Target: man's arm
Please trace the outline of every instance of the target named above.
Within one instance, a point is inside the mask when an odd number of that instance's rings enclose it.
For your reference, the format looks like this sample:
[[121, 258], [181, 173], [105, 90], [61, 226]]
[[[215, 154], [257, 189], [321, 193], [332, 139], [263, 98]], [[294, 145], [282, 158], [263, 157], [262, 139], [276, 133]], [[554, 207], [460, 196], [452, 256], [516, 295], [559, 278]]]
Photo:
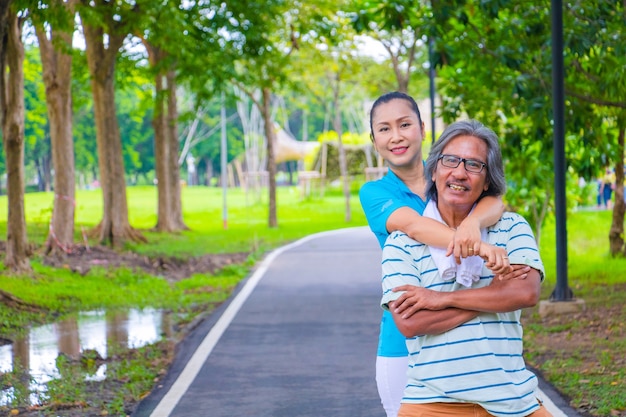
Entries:
[[395, 323], [400, 332], [406, 337], [413, 337], [419, 335], [429, 335], [440, 334], [455, 328], [465, 323], [479, 315], [480, 313], [476, 311], [465, 310], [453, 308], [444, 309], [439, 311], [423, 310], [418, 311], [408, 318], [403, 318], [401, 313], [394, 312], [397, 303], [393, 302], [388, 305], [391, 312]]
[[[481, 312], [497, 313], [508, 312], [536, 305], [539, 300], [540, 292], [540, 275], [538, 271], [531, 268], [526, 278], [521, 280], [515, 279], [503, 281], [494, 279], [490, 285], [486, 287], [448, 292], [440, 292], [407, 285], [395, 288], [394, 290], [403, 291], [410, 289], [413, 295], [411, 299], [415, 303], [402, 309], [405, 293], [395, 301], [389, 304], [389, 309], [401, 333], [407, 337], [412, 337], [423, 334], [438, 334], [451, 329], [475, 317]], [[457, 314], [458, 318], [450, 317]]]

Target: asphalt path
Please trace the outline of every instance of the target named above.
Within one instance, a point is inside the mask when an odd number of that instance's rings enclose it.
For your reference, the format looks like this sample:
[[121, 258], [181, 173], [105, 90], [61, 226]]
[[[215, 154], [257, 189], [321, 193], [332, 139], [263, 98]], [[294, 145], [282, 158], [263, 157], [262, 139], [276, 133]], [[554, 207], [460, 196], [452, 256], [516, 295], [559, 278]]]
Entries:
[[[243, 416], [266, 417], [341, 417], [345, 416], [384, 417], [375, 382], [375, 360], [380, 314], [380, 249], [374, 236], [365, 226], [312, 235], [271, 252], [238, 288], [229, 301], [201, 323], [179, 346], [174, 362], [162, 382], [134, 411], [132, 417]], [[578, 417], [551, 387], [540, 380], [541, 398], [555, 417]]]

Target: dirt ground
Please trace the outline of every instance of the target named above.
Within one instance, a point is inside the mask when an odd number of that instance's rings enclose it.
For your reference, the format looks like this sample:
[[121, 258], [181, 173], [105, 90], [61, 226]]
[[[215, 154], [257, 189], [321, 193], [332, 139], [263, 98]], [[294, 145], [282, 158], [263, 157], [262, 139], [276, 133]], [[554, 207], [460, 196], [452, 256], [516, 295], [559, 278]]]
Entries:
[[[522, 320], [525, 330], [525, 350], [532, 359], [527, 361], [529, 365], [541, 372], [546, 379], [550, 378], [549, 372], [555, 373], [551, 377], [558, 377], [565, 367], [570, 374], [577, 375], [578, 379], [568, 381], [572, 390], [581, 396], [571, 406], [584, 416], [589, 417], [595, 416], [626, 417], [626, 409], [612, 410], [608, 413], [599, 413], [596, 408], [600, 398], [594, 398], [593, 390], [586, 389], [589, 384], [604, 385], [606, 391], [613, 390], [618, 397], [623, 395], [623, 378], [626, 373], [626, 357], [621, 349], [626, 338], [626, 309], [622, 303], [598, 302], [588, 300], [585, 311], [569, 314], [562, 314], [541, 318], [536, 314], [531, 317], [524, 315]], [[616, 285], [610, 290], [620, 294], [626, 292], [626, 285]], [[530, 330], [530, 325], [538, 325], [543, 330], [536, 332]], [[562, 392], [564, 398], [571, 399], [567, 394]]]
[[165, 277], [169, 281], [173, 282], [190, 276], [195, 273], [212, 273], [229, 265], [242, 263], [248, 258], [248, 253], [220, 254], [210, 254], [186, 260], [170, 257], [151, 258], [131, 252], [117, 252], [110, 248], [101, 246], [93, 247], [75, 246], [71, 253], [61, 257], [47, 257], [44, 262], [47, 265], [60, 268], [64, 267], [84, 275], [94, 266], [103, 267], [126, 267], [143, 270], [152, 275]]

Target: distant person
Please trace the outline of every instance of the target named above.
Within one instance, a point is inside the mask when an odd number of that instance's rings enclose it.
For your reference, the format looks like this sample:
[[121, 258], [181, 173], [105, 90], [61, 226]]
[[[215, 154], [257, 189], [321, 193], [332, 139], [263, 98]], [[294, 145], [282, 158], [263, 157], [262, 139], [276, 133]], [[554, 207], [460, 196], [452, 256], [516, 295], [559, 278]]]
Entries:
[[615, 187], [615, 175], [612, 169], [606, 167], [603, 177], [599, 180], [598, 197], [598, 203], [599, 207], [608, 209], [612, 209], [612, 197], [613, 191]]
[[[371, 139], [377, 151], [388, 165], [389, 171], [382, 179], [364, 184], [360, 191], [360, 200], [370, 227], [382, 247], [389, 233], [399, 229], [414, 238], [442, 248], [448, 247], [459, 262], [462, 257], [483, 253], [489, 260], [489, 265], [498, 273], [509, 272], [509, 265], [505, 250], [481, 242], [480, 228], [493, 224], [499, 219], [503, 211], [503, 205], [500, 197], [496, 195], [485, 197], [477, 206], [473, 213], [454, 230], [436, 221], [421, 216], [427, 202], [422, 146], [424, 138], [424, 126], [417, 104], [411, 96], [398, 92], [391, 92], [381, 96], [374, 102], [370, 114]], [[408, 362], [405, 338], [397, 329], [389, 312], [384, 312], [381, 323], [376, 363], [376, 381], [382, 404], [388, 417], [396, 417], [406, 383], [406, 370]], [[505, 278], [523, 277], [529, 268], [520, 268]]]
[[[525, 279], [499, 280], [483, 261], [484, 254], [464, 258], [460, 265], [449, 259], [442, 250], [417, 241], [401, 231], [390, 233], [383, 249], [381, 306], [390, 312], [400, 332], [405, 336], [409, 354], [408, 379], [398, 417], [445, 417], [454, 416], [545, 417], [551, 415], [537, 398], [537, 378], [526, 366], [523, 359], [522, 327], [520, 321], [521, 309], [534, 306], [538, 302], [544, 271], [532, 230], [526, 220], [516, 213], [505, 212], [496, 224], [481, 231], [483, 237], [489, 244], [506, 249], [510, 264], [530, 267]], [[486, 195], [503, 195], [506, 186], [500, 149], [496, 134], [477, 121], [469, 120], [452, 123], [433, 146], [427, 159], [424, 173], [427, 180], [427, 196], [430, 200], [423, 213], [455, 229], [467, 219], [479, 200]]]

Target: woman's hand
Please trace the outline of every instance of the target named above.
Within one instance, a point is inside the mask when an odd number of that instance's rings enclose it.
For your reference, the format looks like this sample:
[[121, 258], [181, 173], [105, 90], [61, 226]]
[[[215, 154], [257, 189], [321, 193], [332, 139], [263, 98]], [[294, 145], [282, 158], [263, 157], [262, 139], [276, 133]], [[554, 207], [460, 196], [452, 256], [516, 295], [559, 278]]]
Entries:
[[512, 271], [507, 252], [504, 248], [494, 246], [483, 242], [480, 247], [480, 251], [478, 255], [485, 260], [485, 266], [496, 274], [499, 275], [506, 274]]
[[456, 230], [453, 239], [448, 246], [446, 256], [453, 254], [457, 264], [460, 264], [462, 258], [479, 254], [482, 245], [481, 238], [480, 226], [478, 222], [469, 217], [462, 222]]

